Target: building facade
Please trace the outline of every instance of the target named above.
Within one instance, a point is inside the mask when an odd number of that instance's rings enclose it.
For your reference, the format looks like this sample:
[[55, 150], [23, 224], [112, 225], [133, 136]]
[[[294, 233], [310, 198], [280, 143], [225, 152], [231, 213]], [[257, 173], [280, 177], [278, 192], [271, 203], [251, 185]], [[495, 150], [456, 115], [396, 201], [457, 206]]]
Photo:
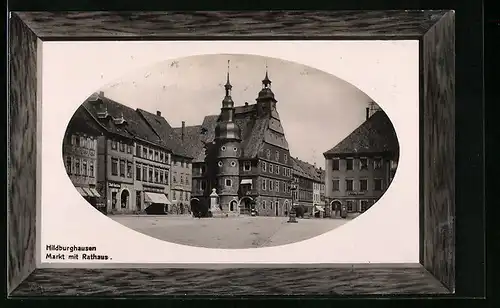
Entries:
[[63, 157], [66, 170], [69, 177], [77, 190], [92, 206], [101, 211], [104, 211], [104, 204], [100, 203], [101, 196], [97, 190], [97, 177], [98, 173], [97, 150], [98, 139], [102, 132], [94, 125], [88, 125], [87, 123], [90, 119], [83, 110], [77, 110], [75, 114], [70, 121], [67, 128], [63, 142]]
[[210, 202], [209, 197], [214, 187], [219, 196], [220, 208], [229, 215], [249, 214], [253, 208], [261, 215], [270, 216], [284, 216], [291, 206], [292, 163], [286, 139], [277, 109], [277, 102], [271, 89], [271, 82], [267, 73], [262, 83], [262, 90], [258, 93], [255, 105], [246, 103], [242, 106], [235, 106], [231, 96], [231, 86], [228, 73], [220, 114], [207, 116], [201, 125], [176, 128], [176, 131], [183, 141], [183, 146], [193, 158], [193, 173], [191, 207], [208, 210]]
[[325, 179], [326, 189], [326, 197], [328, 204], [328, 212], [332, 213], [345, 204], [348, 212], [363, 212], [370, 208], [383, 194], [393, 179], [399, 157], [399, 146], [393, 126], [386, 114], [381, 109], [366, 108], [366, 121], [362, 124], [343, 140], [324, 154], [326, 161]]
[[[87, 125], [97, 126], [101, 133], [97, 140], [97, 166], [96, 187], [105, 208], [104, 212], [111, 214], [128, 213], [177, 213], [174, 205], [170, 200], [172, 193], [171, 177], [172, 171], [172, 157], [179, 154], [177, 149], [180, 144], [180, 139], [175, 141], [175, 135], [170, 132], [157, 133], [155, 129], [149, 125], [147, 118], [150, 114], [142, 110], [129, 108], [106, 97], [102, 93], [93, 95], [82, 104], [79, 111], [88, 117]], [[170, 139], [162, 138], [168, 134]], [[187, 161], [190, 157], [184, 157]]]

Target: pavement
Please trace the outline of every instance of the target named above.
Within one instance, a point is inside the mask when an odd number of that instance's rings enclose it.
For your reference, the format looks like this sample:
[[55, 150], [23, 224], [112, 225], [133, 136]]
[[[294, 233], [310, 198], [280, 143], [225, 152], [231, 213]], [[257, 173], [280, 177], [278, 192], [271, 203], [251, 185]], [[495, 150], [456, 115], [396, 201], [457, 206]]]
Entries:
[[347, 223], [350, 219], [335, 219], [323, 218], [297, 219], [299, 223], [287, 223], [289, 217], [283, 217], [243, 216], [223, 218], [194, 218], [190, 216], [176, 216], [166, 215], [162, 216], [144, 215], [116, 215], [109, 217], [117, 222], [143, 234], [162, 240], [175, 243], [199, 247], [216, 248], [236, 249], [265, 247], [283, 245], [308, 239], [317, 236]]

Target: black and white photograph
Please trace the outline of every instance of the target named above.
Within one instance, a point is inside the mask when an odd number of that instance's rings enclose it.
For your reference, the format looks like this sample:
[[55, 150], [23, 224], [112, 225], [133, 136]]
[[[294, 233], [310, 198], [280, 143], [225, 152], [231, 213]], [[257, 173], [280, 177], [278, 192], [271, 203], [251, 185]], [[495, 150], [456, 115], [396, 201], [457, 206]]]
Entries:
[[308, 239], [337, 228], [370, 210], [389, 187], [397, 169], [399, 156], [399, 143], [391, 120], [379, 105], [359, 89], [337, 77], [307, 66], [274, 58], [250, 55], [216, 54], [187, 57], [162, 62], [128, 75], [92, 93], [78, 108], [69, 122], [64, 137], [62, 155], [67, 173], [79, 194], [96, 210], [123, 225], [151, 237], [179, 244], [211, 248], [255, 248], [283, 245]]

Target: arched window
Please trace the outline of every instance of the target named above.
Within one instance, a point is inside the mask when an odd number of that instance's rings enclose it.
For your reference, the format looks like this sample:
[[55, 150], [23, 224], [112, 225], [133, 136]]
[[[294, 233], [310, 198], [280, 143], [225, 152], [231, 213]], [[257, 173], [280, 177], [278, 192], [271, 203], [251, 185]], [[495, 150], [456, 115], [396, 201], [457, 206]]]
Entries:
[[128, 190], [123, 190], [121, 194], [121, 208], [123, 209], [128, 208], [129, 200], [129, 194]]

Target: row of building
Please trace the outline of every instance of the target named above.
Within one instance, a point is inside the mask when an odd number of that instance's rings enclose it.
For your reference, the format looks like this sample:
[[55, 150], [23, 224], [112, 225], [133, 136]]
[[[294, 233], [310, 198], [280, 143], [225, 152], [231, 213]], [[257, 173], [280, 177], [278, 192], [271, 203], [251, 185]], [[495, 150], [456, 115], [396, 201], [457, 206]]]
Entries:
[[277, 108], [277, 101], [271, 88], [271, 83], [267, 71], [255, 103], [235, 106], [231, 96], [232, 86], [228, 75], [220, 113], [206, 116], [200, 125], [172, 128], [159, 111], [154, 114], [141, 109], [133, 109], [108, 98], [101, 92], [93, 94], [78, 109], [69, 123], [63, 144], [63, 153], [67, 173], [79, 192], [94, 206], [105, 213], [164, 213], [187, 214], [206, 211], [210, 208], [210, 195], [216, 192], [219, 208], [228, 215], [249, 214], [253, 208], [262, 216], [286, 216], [292, 205], [303, 207], [306, 214], [322, 217], [329, 215], [344, 203], [350, 211], [364, 211], [379, 198], [391, 180], [397, 163], [398, 146], [390, 136], [392, 125], [383, 111], [373, 109], [367, 111], [367, 121], [336, 146], [325, 153], [326, 169], [318, 168], [291, 155]]

